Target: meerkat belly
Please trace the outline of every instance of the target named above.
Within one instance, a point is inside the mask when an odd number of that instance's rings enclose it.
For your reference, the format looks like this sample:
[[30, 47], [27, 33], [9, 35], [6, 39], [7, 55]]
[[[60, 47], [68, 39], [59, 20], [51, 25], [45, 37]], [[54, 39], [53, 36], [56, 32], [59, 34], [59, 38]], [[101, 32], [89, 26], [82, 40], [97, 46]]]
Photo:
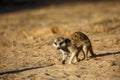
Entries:
[[72, 53], [74, 52], [74, 53], [78, 52], [78, 48], [74, 45], [69, 46], [68, 48], [71, 54]]

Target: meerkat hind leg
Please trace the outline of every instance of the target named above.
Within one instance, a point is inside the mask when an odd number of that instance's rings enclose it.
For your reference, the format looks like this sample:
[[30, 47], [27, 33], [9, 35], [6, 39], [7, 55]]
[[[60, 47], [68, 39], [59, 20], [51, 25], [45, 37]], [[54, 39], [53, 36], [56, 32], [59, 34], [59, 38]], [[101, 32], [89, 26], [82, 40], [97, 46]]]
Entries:
[[82, 49], [83, 56], [82, 60], [84, 60], [86, 57], [85, 53]]
[[85, 57], [85, 59], [88, 59], [88, 47], [87, 46], [83, 46], [83, 53]]
[[79, 62], [81, 60], [78, 58], [80, 51], [76, 54], [75, 58], [75, 62]]
[[92, 47], [89, 51], [89, 52], [91, 55], [91, 57], [95, 57], [95, 55], [92, 49]]

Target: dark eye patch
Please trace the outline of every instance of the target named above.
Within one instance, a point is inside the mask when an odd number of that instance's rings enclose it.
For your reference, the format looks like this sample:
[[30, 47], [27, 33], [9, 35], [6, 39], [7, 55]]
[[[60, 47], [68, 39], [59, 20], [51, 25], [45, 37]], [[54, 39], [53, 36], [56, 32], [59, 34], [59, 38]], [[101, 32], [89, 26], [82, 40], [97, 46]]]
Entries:
[[65, 42], [61, 42], [60, 45], [61, 45]]

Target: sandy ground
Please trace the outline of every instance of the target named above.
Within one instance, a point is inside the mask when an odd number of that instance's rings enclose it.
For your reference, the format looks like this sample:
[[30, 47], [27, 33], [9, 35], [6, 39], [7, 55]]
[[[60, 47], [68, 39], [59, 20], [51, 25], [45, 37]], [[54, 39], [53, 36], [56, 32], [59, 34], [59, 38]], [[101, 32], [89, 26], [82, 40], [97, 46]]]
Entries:
[[[53, 5], [48, 6], [31, 10], [25, 10], [12, 13], [0, 14], [0, 80], [120, 80], [120, 3], [118, 2], [101, 2], [89, 3], [85, 2], [87, 3], [75, 3], [71, 4]], [[92, 43], [95, 54], [97, 55], [96, 58], [92, 58], [88, 60], [84, 60], [74, 64], [68, 64], [68, 60], [65, 65], [62, 65], [61, 62], [62, 54], [53, 47], [52, 44], [53, 40], [56, 36], [56, 35], [52, 33], [51, 28], [59, 31], [57, 36], [64, 36], [69, 37], [71, 33], [75, 31], [79, 31], [83, 32], [88, 35]], [[82, 58], [82, 54], [80, 54], [78, 58]]]

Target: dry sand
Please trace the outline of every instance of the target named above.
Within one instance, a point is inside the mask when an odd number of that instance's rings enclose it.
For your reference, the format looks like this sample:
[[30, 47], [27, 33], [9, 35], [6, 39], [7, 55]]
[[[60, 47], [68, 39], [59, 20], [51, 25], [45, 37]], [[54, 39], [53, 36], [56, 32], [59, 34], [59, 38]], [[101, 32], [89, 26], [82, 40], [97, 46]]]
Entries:
[[[52, 5], [32, 10], [25, 10], [11, 13], [1, 14], [0, 15], [0, 80], [120, 80], [120, 3], [118, 2], [103, 2], [85, 3], [81, 2], [83, 3], [64, 4], [58, 5]], [[58, 51], [52, 46], [52, 42], [56, 35], [52, 33], [51, 28], [53, 28], [53, 26], [56, 31], [57, 29], [59, 34], [56, 36], [64, 36], [69, 37], [71, 33], [75, 31], [79, 31], [83, 32], [88, 35], [92, 43], [95, 54], [97, 55], [96, 58], [92, 58], [88, 60], [84, 60], [74, 64], [68, 64], [68, 60], [65, 65], [62, 65], [61, 62], [62, 54]], [[80, 54], [79, 58], [82, 58], [82, 54]]]

